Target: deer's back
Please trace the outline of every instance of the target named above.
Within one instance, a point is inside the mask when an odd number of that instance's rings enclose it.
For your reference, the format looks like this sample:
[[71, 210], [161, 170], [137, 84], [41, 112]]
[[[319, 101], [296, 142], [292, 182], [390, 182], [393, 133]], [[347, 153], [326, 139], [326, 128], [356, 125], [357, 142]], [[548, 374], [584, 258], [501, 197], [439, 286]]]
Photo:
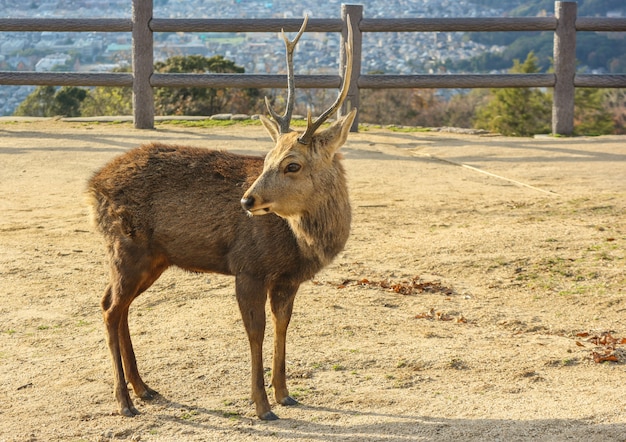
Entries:
[[245, 191], [261, 172], [263, 167], [263, 158], [197, 148], [159, 144], [149, 144], [133, 150], [114, 159], [91, 178], [89, 188], [93, 201], [96, 223], [108, 241], [131, 241], [137, 246], [166, 260], [169, 264], [195, 271], [208, 271], [232, 274], [244, 271], [271, 278], [281, 273], [291, 274], [297, 279], [307, 279], [308, 269], [303, 269], [294, 235], [284, 220], [274, 215], [250, 218], [241, 208], [240, 200]]

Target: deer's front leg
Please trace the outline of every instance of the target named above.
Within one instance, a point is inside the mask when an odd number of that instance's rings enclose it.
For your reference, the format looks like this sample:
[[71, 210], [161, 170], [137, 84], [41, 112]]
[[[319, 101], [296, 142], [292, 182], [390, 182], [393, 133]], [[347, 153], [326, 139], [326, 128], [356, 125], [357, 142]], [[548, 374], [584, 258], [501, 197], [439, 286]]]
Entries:
[[267, 297], [267, 290], [262, 280], [240, 273], [236, 278], [236, 293], [239, 307], [250, 344], [251, 354], [251, 397], [256, 407], [256, 415], [263, 420], [274, 420], [279, 418], [272, 411], [265, 391], [263, 367], [262, 351], [266, 320], [265, 315], [265, 305]]
[[286, 334], [292, 313], [295, 296], [298, 289], [298, 285], [277, 285], [269, 289], [269, 293], [270, 297], [270, 301], [274, 324], [274, 348], [272, 378], [272, 384], [276, 401], [283, 405], [296, 405], [297, 401], [290, 396], [286, 384]]

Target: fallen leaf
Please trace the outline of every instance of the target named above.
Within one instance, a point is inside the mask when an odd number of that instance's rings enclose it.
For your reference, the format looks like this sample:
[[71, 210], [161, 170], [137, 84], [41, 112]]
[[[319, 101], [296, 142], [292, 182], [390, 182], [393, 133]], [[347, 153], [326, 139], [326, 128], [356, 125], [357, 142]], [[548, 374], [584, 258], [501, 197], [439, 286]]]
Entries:
[[616, 355], [611, 352], [612, 353], [606, 353], [603, 355], [594, 351], [592, 355], [594, 362], [598, 363], [609, 362], [619, 362], [619, 361]]
[[423, 313], [415, 315], [415, 319], [432, 319], [432, 316], [430, 314], [426, 313]]

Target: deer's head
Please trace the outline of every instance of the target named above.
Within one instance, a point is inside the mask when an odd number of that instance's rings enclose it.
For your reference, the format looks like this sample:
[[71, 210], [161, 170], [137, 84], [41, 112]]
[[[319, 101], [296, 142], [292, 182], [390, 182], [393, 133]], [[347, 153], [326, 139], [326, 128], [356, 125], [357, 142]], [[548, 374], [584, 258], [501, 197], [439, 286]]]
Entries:
[[295, 99], [295, 93], [293, 66], [293, 51], [307, 24], [307, 17], [296, 37], [291, 41], [282, 33], [287, 48], [288, 90], [287, 108], [281, 117], [271, 107], [266, 96], [266, 106], [272, 118], [259, 117], [275, 143], [275, 147], [266, 156], [262, 173], [244, 195], [241, 201], [242, 207], [251, 215], [261, 215], [273, 213], [286, 218], [308, 212], [319, 202], [320, 198], [333, 198], [333, 194], [324, 194], [332, 191], [338, 179], [343, 180], [343, 170], [339, 164], [340, 156], [337, 151], [345, 143], [356, 114], [356, 108], [339, 119], [329, 127], [318, 131], [321, 125], [340, 108], [348, 92], [352, 63], [352, 38], [350, 25], [348, 25], [348, 41], [346, 45], [346, 67], [343, 84], [336, 100], [331, 107], [313, 121], [309, 110], [306, 130], [302, 132], [294, 131], [289, 127]]

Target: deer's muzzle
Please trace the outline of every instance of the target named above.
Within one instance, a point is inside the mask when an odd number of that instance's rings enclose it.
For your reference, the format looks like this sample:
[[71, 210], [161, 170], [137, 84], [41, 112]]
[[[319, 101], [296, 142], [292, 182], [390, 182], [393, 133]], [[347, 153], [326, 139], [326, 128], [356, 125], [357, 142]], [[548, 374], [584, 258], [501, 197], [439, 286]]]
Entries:
[[258, 215], [262, 215], [270, 213], [270, 205], [257, 205], [256, 199], [252, 196], [247, 196], [243, 195], [245, 196], [241, 200], [241, 204], [243, 208], [249, 215], [253, 216]]

